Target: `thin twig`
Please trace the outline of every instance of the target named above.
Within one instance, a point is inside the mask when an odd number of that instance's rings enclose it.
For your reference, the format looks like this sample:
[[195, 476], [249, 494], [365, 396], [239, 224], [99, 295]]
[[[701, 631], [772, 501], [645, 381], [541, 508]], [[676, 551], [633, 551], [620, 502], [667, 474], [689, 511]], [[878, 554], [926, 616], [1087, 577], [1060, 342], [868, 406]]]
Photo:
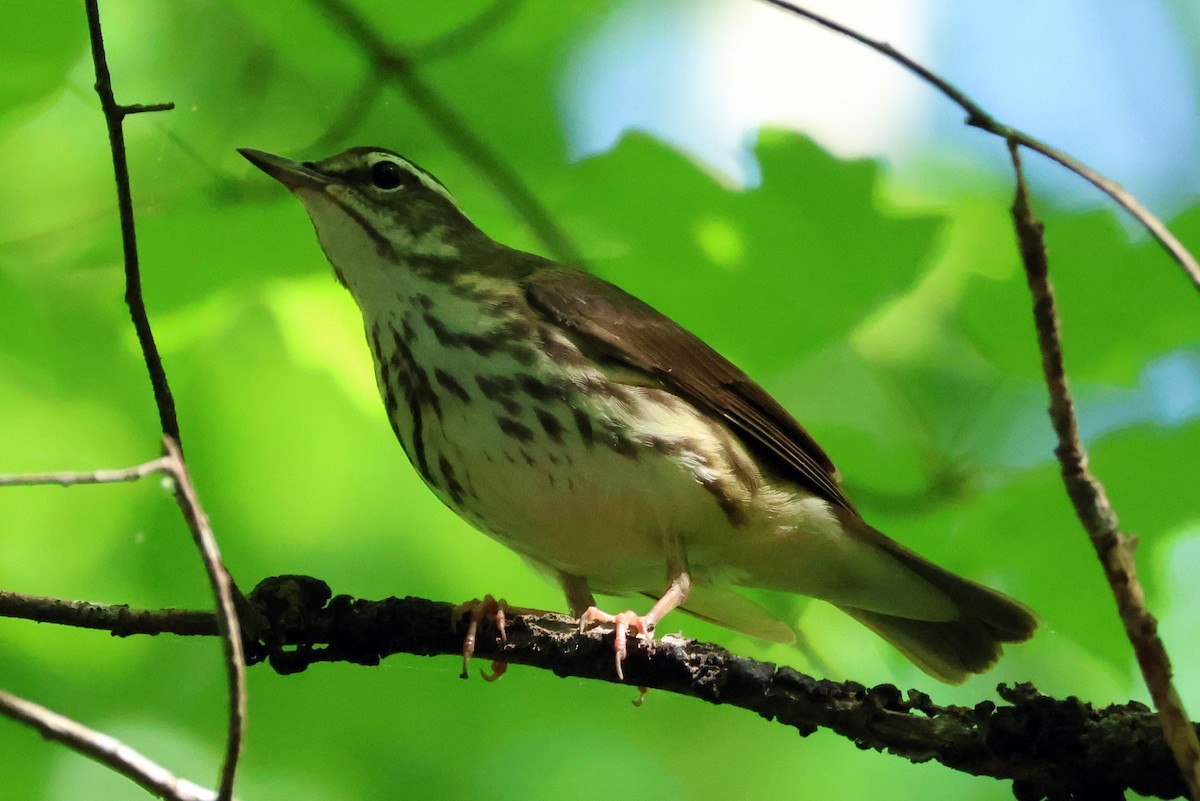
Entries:
[[153, 635], [165, 633], [189, 636], [216, 636], [220, 633], [214, 612], [168, 608], [153, 610], [131, 609], [125, 604], [103, 604], [31, 595], [0, 590], [0, 616], [111, 632], [115, 636], [123, 637], [136, 634]]
[[213, 791], [178, 777], [132, 748], [113, 737], [90, 728], [37, 704], [0, 690], [0, 714], [33, 727], [46, 738], [59, 742], [128, 778], [151, 794], [167, 801], [214, 801], [217, 796]]
[[181, 442], [174, 401], [150, 325], [142, 294], [133, 209], [122, 122], [127, 115], [173, 109], [174, 103], [120, 105], [115, 100], [105, 52], [97, 0], [85, 0], [96, 80], [95, 87], [107, 125], [116, 183], [124, 260], [126, 286], [125, 299], [150, 377], [162, 433], [176, 442]]
[[1093, 184], [1134, 217], [1160, 244], [1184, 271], [1196, 288], [1200, 290], [1200, 264], [1184, 245], [1170, 232], [1166, 225], [1121, 186], [1073, 157], [1014, 127], [1001, 123], [959, 89], [943, 78], [886, 43], [876, 40], [821, 15], [807, 10], [785, 0], [762, 0], [768, 4], [790, 12], [861, 43], [896, 62], [934, 87], [967, 112], [967, 124], [988, 132], [1008, 141], [1014, 141], [1044, 155]]
[[583, 267], [583, 262], [573, 244], [521, 178], [479, 137], [453, 108], [426, 84], [414, 69], [413, 62], [405, 52], [389, 43], [359, 13], [343, 0], [311, 0], [355, 42], [379, 73], [388, 77], [405, 93], [412, 104], [450, 143], [509, 203], [524, 220], [552, 257], [559, 261]]
[[1008, 144], [1017, 180], [1012, 214], [1033, 303], [1033, 310], [1045, 380], [1050, 394], [1050, 417], [1059, 442], [1056, 452], [1068, 494], [1100, 560], [1145, 681], [1157, 709], [1164, 734], [1193, 799], [1200, 799], [1200, 742], [1172, 682], [1172, 668], [1162, 640], [1157, 636], [1157, 622], [1146, 606], [1143, 590], [1137, 576], [1134, 556], [1135, 538], [1120, 531], [1117, 517], [1099, 480], [1090, 471], [1067, 382], [1053, 289], [1049, 279], [1043, 227], [1031, 210], [1017, 139]]
[[222, 765], [218, 799], [224, 801], [231, 799], [241, 747], [246, 713], [245, 679], [241, 637], [234, 601], [233, 583], [223, 565], [212, 533], [194, 490], [182, 454], [181, 440], [174, 401], [149, 322], [142, 294], [131, 193], [123, 131], [124, 119], [127, 115], [171, 109], [172, 103], [124, 105], [116, 103], [106, 58], [97, 0], [85, 0], [96, 80], [95, 86], [107, 124], [117, 186], [126, 279], [126, 300], [150, 376], [170, 469], [176, 481], [176, 498], [200, 551], [217, 604], [219, 627], [224, 646], [229, 698], [229, 715], [225, 758]]
[[231, 799], [243, 738], [246, 714], [245, 663], [241, 631], [234, 598], [234, 585], [222, 562], [218, 547], [207, 518], [201, 507], [185, 463], [175, 442], [167, 438], [164, 443], [177, 486], [175, 496], [203, 560], [213, 594], [217, 601], [217, 623], [224, 647], [228, 689], [228, 721], [226, 751], [222, 767], [218, 797], [219, 801], [227, 801]]
[[66, 471], [37, 474], [0, 474], [0, 486], [58, 485], [63, 487], [79, 485], [118, 483], [138, 481], [148, 475], [165, 471], [170, 468], [169, 458], [165, 457], [158, 458], [132, 467], [117, 469], [106, 469], [91, 471]]
[[118, 635], [167, 632], [194, 634], [220, 634], [224, 645], [229, 701], [226, 755], [222, 766], [219, 799], [225, 801], [231, 798], [242, 741], [246, 714], [245, 663], [240, 626], [235, 603], [235, 587], [223, 564], [211, 528], [198, 500], [186, 465], [176, 444], [168, 438], [164, 440], [165, 456], [130, 468], [87, 472], [59, 472], [35, 475], [0, 476], [0, 485], [58, 484], [63, 486], [131, 481], [159, 471], [170, 474], [175, 484], [175, 497], [203, 560], [218, 610], [215, 620], [186, 610], [132, 611], [122, 606], [109, 606], [35, 597], [0, 591], [0, 615], [109, 630]]

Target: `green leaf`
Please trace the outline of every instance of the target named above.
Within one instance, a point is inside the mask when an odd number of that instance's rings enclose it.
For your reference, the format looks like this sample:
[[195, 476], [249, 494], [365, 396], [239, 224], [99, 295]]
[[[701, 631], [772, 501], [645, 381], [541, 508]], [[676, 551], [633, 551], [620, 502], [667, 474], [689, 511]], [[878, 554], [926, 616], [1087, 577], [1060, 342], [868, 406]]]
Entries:
[[875, 204], [877, 166], [868, 162], [841, 163], [798, 135], [764, 132], [755, 151], [762, 163], [762, 186], [744, 191], [730, 189], [689, 158], [641, 133], [628, 134], [611, 152], [585, 160], [573, 171], [570, 196], [555, 206], [584, 234], [583, 246], [596, 270], [692, 329], [744, 368], [761, 377], [783, 368], [839, 339], [920, 275], [938, 225], [933, 219], [880, 213]]

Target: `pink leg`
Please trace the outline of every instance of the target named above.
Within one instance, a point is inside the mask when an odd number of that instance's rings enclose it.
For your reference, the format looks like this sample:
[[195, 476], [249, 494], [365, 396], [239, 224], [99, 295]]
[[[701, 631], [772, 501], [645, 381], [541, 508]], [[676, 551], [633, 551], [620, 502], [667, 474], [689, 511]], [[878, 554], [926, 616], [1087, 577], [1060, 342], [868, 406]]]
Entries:
[[614, 624], [614, 643], [616, 672], [619, 679], [624, 679], [622, 663], [627, 655], [628, 630], [632, 627], [640, 638], [652, 640], [652, 634], [656, 625], [664, 616], [684, 603], [690, 591], [690, 578], [687, 573], [680, 571], [672, 578], [669, 587], [663, 595], [645, 615], [639, 615], [631, 610], [614, 615], [606, 613], [590, 605], [580, 617], [580, 631], [584, 630], [589, 623], [601, 622]]
[[[504, 599], [498, 600], [487, 594], [482, 600], [476, 599], [457, 606], [453, 613], [452, 620], [455, 624], [464, 614], [469, 614], [468, 627], [463, 646], [463, 668], [460, 678], [467, 679], [469, 662], [474, 654], [479, 624], [486, 618], [492, 617], [499, 631], [501, 641], [507, 641], [506, 628], [506, 615], [511, 609]], [[503, 675], [507, 666], [498, 662], [493, 662], [491, 675], [484, 673], [484, 678], [489, 681], [493, 681]]]
[[594, 607], [595, 601], [586, 579], [579, 576], [559, 572], [558, 579], [566, 597], [571, 614], [577, 617], [581, 616], [590, 607]]

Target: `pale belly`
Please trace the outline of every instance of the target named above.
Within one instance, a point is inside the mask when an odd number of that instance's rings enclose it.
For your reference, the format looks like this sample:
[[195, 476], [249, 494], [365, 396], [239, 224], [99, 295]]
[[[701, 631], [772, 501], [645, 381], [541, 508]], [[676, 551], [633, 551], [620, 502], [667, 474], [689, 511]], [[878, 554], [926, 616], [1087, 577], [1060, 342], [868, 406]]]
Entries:
[[478, 528], [535, 563], [559, 573], [584, 579], [594, 592], [662, 592], [669, 578], [687, 572], [696, 585], [738, 585], [805, 594], [845, 606], [933, 620], [946, 600], [867, 536], [847, 536], [830, 503], [793, 484], [764, 475], [739, 438], [637, 370], [596, 366], [561, 332], [529, 315], [505, 316], [500, 307], [521, 308], [520, 294], [480, 282], [467, 286], [426, 283], [383, 304], [379, 314], [363, 310], [387, 417], [414, 467], [441, 500]]
[[[506, 410], [488, 402], [444, 404], [442, 424], [428, 434], [428, 447], [442, 452], [454, 466], [457, 493], [431, 481], [433, 491], [473, 525], [524, 556], [554, 570], [586, 578], [595, 591], [659, 590], [666, 580], [673, 546], [681, 545], [685, 555], [709, 553], [737, 536], [735, 523], [706, 482], [694, 450], [715, 443], [702, 442], [688, 411], [677, 411], [679, 429], [695, 431], [692, 451], [682, 445], [667, 450], [629, 421], [639, 419], [638, 406], [650, 403], [642, 388], [622, 388], [625, 400], [572, 397], [514, 399]], [[602, 424], [619, 412], [625, 419], [620, 426]], [[706, 573], [704, 564], [693, 564], [692, 570]], [[647, 421], [661, 428], [663, 419]]]
[[[600, 371], [554, 330], [523, 331], [524, 339], [473, 327], [478, 322], [443, 294], [435, 301], [414, 295], [408, 310], [379, 326], [368, 321], [368, 337], [375, 355], [381, 392], [393, 429], [417, 471], [438, 497], [473, 525], [530, 560], [554, 571], [584, 578], [598, 592], [662, 591], [670, 571], [687, 570], [697, 583], [764, 585], [754, 579], [781, 570], [777, 553], [804, 545], [814, 554], [840, 546], [827, 504], [793, 487], [776, 485], [762, 476], [742, 445], [726, 430], [671, 393]], [[423, 311], [443, 309], [444, 324]], [[558, 349], [553, 362], [545, 350]], [[528, 347], [539, 337], [542, 349]]]

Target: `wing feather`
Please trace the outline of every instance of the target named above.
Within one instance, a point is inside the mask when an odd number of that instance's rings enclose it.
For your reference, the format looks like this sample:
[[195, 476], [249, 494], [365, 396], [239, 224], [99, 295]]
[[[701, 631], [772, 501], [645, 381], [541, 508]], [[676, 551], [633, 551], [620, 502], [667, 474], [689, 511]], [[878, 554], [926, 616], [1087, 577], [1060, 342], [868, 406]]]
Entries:
[[528, 302], [583, 343], [611, 358], [648, 373], [694, 405], [718, 415], [753, 453], [767, 460], [781, 477], [787, 478], [837, 506], [854, 509], [838, 485], [834, 464], [809, 434], [781, 405], [742, 371], [694, 335], [658, 311], [610, 283], [584, 272], [556, 267], [542, 267], [526, 276], [523, 283]]

